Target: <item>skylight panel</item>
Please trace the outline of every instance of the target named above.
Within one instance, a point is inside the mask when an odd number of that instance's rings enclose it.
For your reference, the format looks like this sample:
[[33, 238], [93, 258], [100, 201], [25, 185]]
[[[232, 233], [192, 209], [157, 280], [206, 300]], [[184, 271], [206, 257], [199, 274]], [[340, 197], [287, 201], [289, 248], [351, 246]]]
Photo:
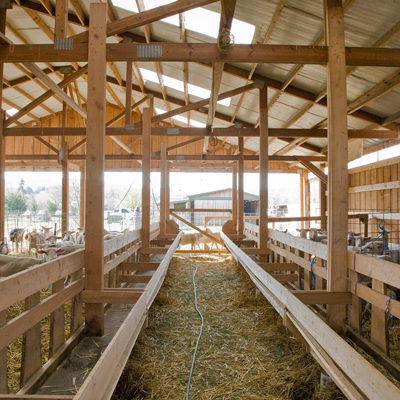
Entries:
[[[203, 99], [205, 98], [209, 98], [211, 94], [211, 91], [190, 83], [188, 85], [188, 90], [189, 94]], [[183, 92], [184, 90], [184, 86], [183, 82], [174, 78], [164, 75], [163, 76], [164, 84], [168, 87]], [[157, 74], [153, 71], [142, 68], [140, 69], [142, 76], [145, 81], [150, 81], [154, 83], [159, 83]], [[231, 98], [228, 98], [218, 101], [218, 104], [225, 105], [223, 106], [229, 107], [231, 102]]]
[[[220, 19], [220, 14], [203, 8], [196, 8], [185, 12], [185, 28], [192, 31], [217, 39], [218, 35]], [[252, 43], [255, 30], [255, 26], [240, 20], [234, 18], [232, 22], [231, 33], [232, 33], [237, 44], [248, 44]], [[176, 15], [161, 20], [176, 26], [179, 26], [179, 17]]]
[[[185, 12], [185, 28], [210, 37], [217, 38], [218, 34], [220, 19], [220, 13], [216, 12], [200, 7]], [[255, 30], [255, 26], [240, 20], [234, 18], [232, 23], [231, 32], [235, 38], [235, 43], [246, 44], [252, 43]], [[144, 0], [146, 10], [172, 3], [175, 0]], [[174, 15], [160, 20], [175, 26], [179, 26], [179, 15]], [[116, 1], [124, 2], [129, 0], [114, 0]]]
[[6, 109], [6, 113], [10, 116], [16, 115], [15, 114], [19, 111], [15, 108], [11, 108], [7, 110]]
[[123, 9], [136, 13], [138, 13], [138, 9], [135, 1], [133, 0], [112, 0], [113, 5], [122, 9]]

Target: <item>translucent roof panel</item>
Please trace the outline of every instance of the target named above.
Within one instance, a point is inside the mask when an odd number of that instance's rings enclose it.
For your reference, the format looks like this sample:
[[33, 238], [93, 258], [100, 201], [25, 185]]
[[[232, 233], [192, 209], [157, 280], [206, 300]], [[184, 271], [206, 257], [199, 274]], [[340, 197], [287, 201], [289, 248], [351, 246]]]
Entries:
[[[206, 124], [200, 122], [192, 119], [190, 119], [190, 126], [202, 128], [206, 126]], [[188, 121], [187, 118], [181, 115], [176, 115], [172, 117], [172, 118], [179, 122], [181, 122], [187, 125]], [[157, 114], [162, 114], [167, 112], [159, 108], [155, 107], [155, 110]]]
[[[217, 39], [220, 19], [220, 13], [215, 12], [204, 8], [199, 7], [188, 11], [184, 13], [185, 17], [185, 28], [192, 31]], [[255, 26], [240, 20], [234, 18], [232, 23], [231, 32], [233, 34], [235, 43], [248, 44], [252, 43], [255, 30]], [[138, 9], [135, 1], [131, 0], [113, 0], [114, 5], [132, 12], [137, 13]], [[173, 0], [144, 0], [145, 9], [147, 10], [168, 4], [174, 2]], [[179, 15], [174, 15], [160, 20], [162, 21], [179, 27]]]
[[[189, 94], [201, 98], [209, 98], [211, 94], [210, 90], [191, 84], [188, 84], [188, 90]], [[164, 75], [162, 75], [164, 83], [167, 87], [183, 92], [184, 90], [184, 86], [183, 82], [174, 78]], [[150, 81], [155, 83], [159, 83], [158, 77], [156, 72], [143, 68], [139, 68], [142, 75], [144, 81]], [[217, 103], [225, 106], [229, 108], [231, 100], [230, 97], [219, 101]]]

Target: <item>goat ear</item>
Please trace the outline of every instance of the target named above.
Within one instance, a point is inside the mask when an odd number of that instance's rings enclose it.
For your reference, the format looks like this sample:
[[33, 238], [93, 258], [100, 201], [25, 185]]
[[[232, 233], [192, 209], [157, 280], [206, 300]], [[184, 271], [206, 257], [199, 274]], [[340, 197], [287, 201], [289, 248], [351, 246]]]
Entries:
[[59, 254], [66, 252], [65, 251], [65, 249], [61, 248], [56, 251], [58, 255]]
[[47, 250], [40, 249], [42, 250], [38, 250], [37, 253], [40, 254], [47, 254]]

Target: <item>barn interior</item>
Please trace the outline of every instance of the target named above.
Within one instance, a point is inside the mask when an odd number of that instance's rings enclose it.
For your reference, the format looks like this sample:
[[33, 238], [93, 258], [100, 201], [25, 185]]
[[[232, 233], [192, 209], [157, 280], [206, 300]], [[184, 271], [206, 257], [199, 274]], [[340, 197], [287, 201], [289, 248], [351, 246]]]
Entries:
[[[400, 1], [354, 0], [111, 0], [96, 2], [85, 0], [1, 0], [0, 9], [1, 122], [0, 127], [0, 229], [3, 242], [10, 239], [5, 224], [6, 171], [62, 172], [61, 239], [31, 254], [0, 255], [0, 399], [65, 400], [143, 398], [189, 398], [191, 388], [197, 398], [352, 399], [399, 400], [400, 396], [400, 141]], [[152, 339], [169, 327], [173, 331], [171, 321], [159, 319], [170, 312], [193, 312], [196, 295], [195, 276], [198, 270], [201, 291], [197, 307], [207, 309], [207, 293], [222, 326], [237, 317], [241, 340], [261, 338], [248, 346], [249, 358], [259, 356], [259, 365], [232, 364], [247, 380], [217, 372], [224, 341], [211, 348], [215, 366], [203, 366], [201, 336], [195, 346], [201, 313], [175, 322], [189, 336], [183, 364], [162, 364], [164, 353], [149, 357]], [[141, 172], [142, 179], [140, 228], [125, 232], [104, 232], [104, 172]], [[170, 174], [176, 172], [229, 173], [230, 182], [221, 182], [221, 191], [171, 202]], [[299, 175], [300, 213], [285, 217], [283, 204], [270, 211], [268, 175], [274, 173]], [[59, 247], [72, 228], [69, 219], [69, 173], [80, 172], [80, 231], [68, 251]], [[307, 357], [280, 368], [289, 389], [260, 372], [264, 362], [272, 372], [275, 364], [296, 353]], [[156, 224], [151, 217], [150, 173], [160, 173], [160, 199]], [[275, 361], [260, 355], [272, 345], [257, 328], [261, 322], [270, 328], [280, 355]], [[251, 172], [259, 176], [259, 194], [244, 192], [244, 174]], [[293, 389], [311, 364], [313, 380], [301, 394]], [[146, 367], [129, 381], [129, 368], [137, 368], [134, 358], [146, 361]], [[365, 163], [364, 158], [387, 149], [392, 157]], [[188, 302], [172, 305], [170, 298], [184, 293]], [[221, 226], [221, 233], [205, 229], [211, 219]], [[312, 212], [311, 191], [318, 190], [317, 207]], [[260, 375], [257, 385], [247, 376], [249, 370]], [[140, 391], [140, 375], [148, 386]], [[228, 334], [225, 345], [235, 345]], [[181, 232], [184, 225], [196, 233]], [[228, 390], [235, 380], [237, 392]], [[229, 203], [210, 203], [227, 198]], [[194, 246], [200, 237], [204, 246]], [[217, 308], [229, 304], [233, 309]], [[39, 252], [47, 254], [39, 261]]]

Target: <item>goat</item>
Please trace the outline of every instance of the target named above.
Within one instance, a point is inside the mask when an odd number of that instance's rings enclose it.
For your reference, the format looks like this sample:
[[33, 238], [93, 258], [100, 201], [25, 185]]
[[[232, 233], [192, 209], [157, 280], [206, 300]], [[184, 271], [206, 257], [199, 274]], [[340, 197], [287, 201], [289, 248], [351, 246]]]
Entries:
[[[20, 228], [14, 228], [10, 233], [10, 241], [13, 243], [17, 253], [20, 251], [18, 250], [22, 250], [22, 247], [24, 235], [24, 229]], [[19, 247], [20, 244], [20, 249]]]
[[29, 258], [2, 256], [0, 259], [0, 277], [6, 277], [10, 276], [27, 269], [34, 265], [39, 264], [39, 260], [33, 258]]

